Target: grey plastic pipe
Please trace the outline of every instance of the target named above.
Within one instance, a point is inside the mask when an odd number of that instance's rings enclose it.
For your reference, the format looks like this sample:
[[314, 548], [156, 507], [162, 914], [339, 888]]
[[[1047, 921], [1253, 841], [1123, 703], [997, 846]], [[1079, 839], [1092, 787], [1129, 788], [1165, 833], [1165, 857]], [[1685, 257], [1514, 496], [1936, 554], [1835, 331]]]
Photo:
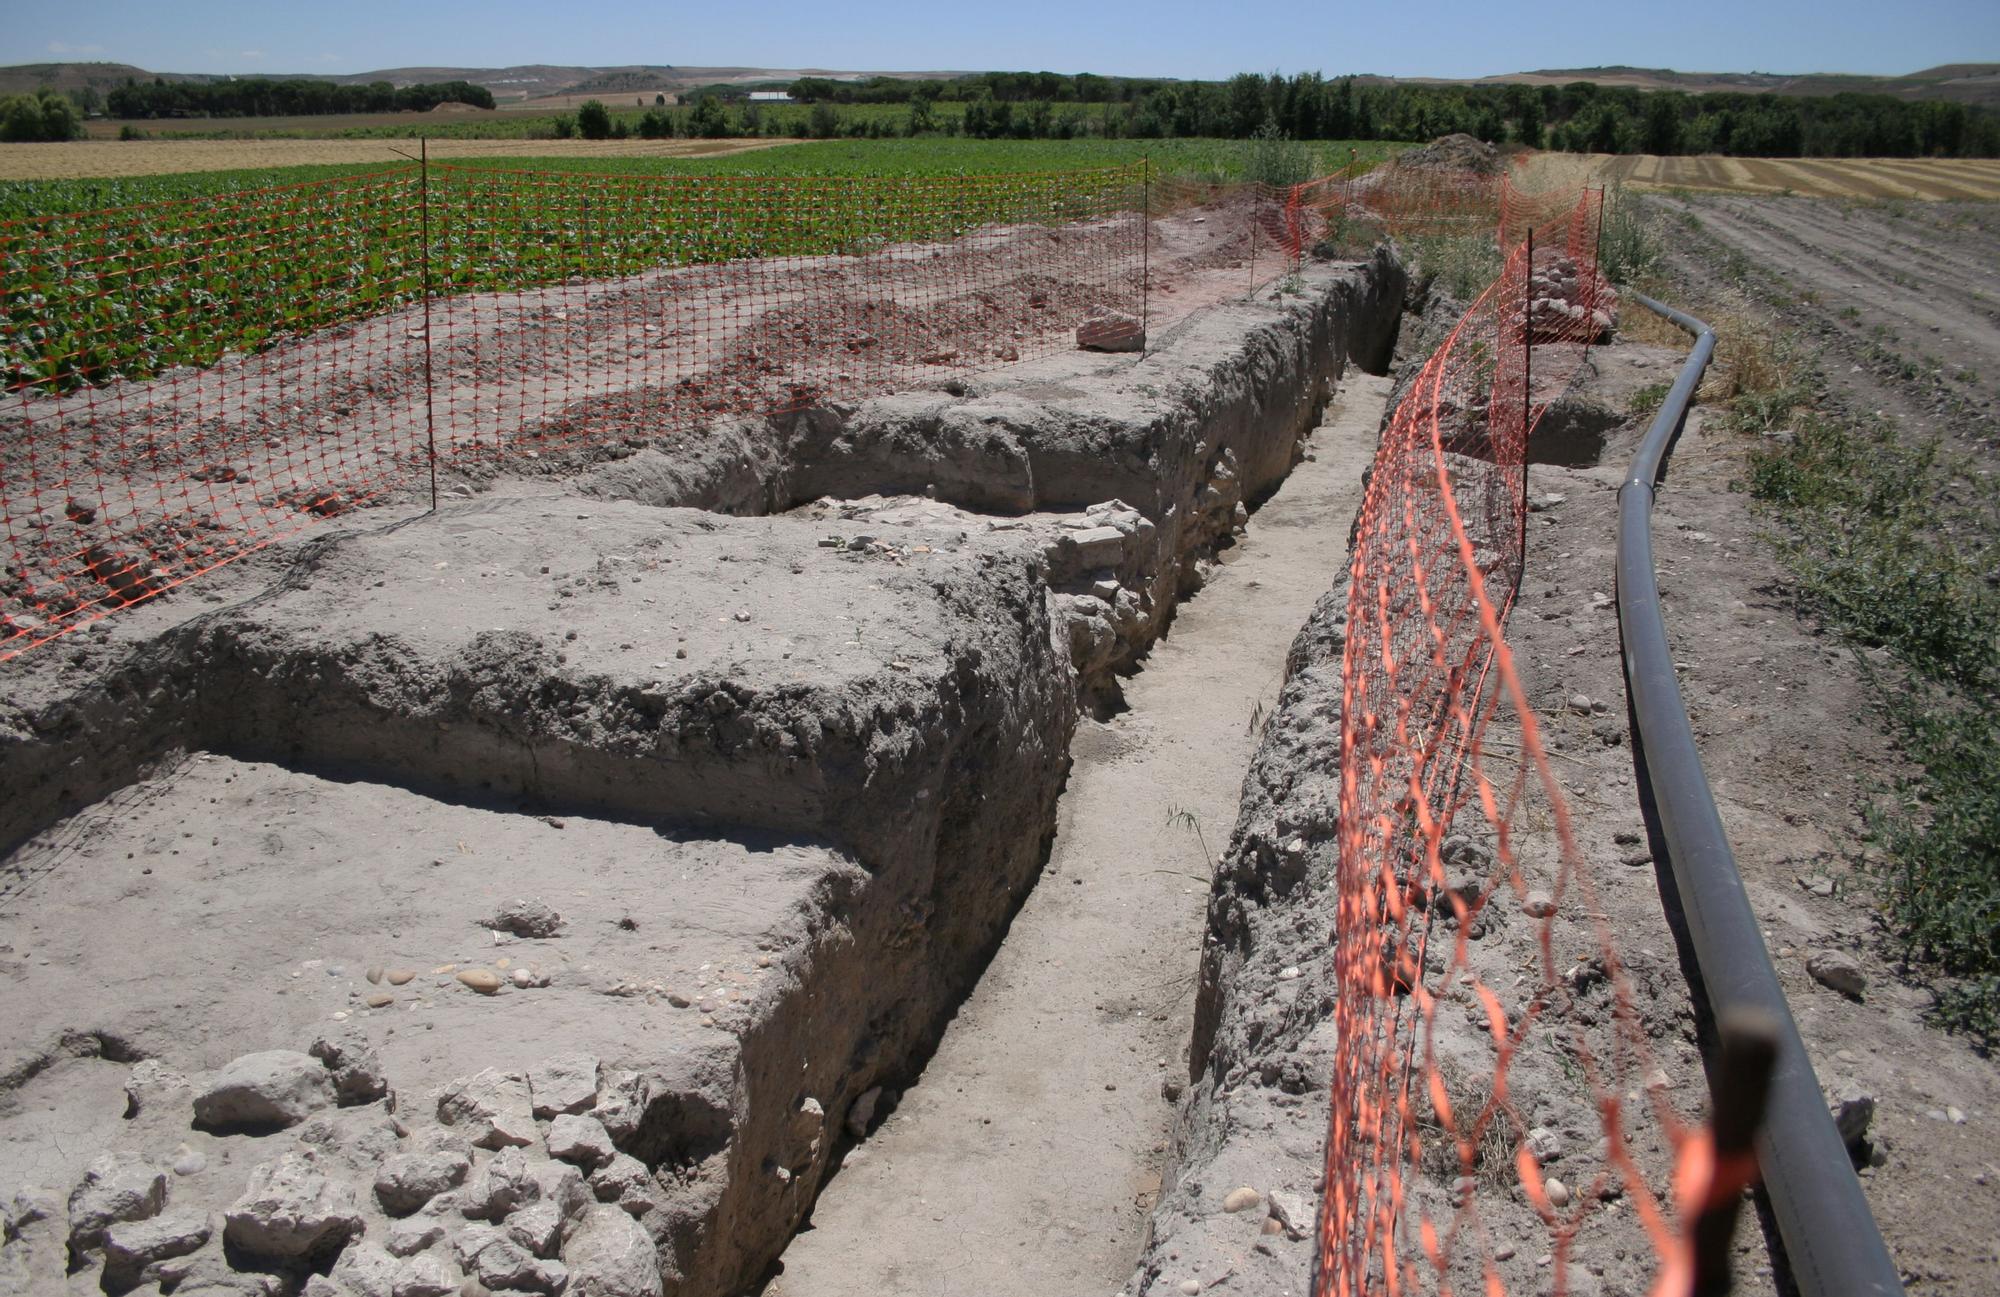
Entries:
[[1694, 348], [1660, 407], [1620, 489], [1616, 592], [1635, 744], [1641, 764], [1711, 1014], [1719, 1022], [1740, 1009], [1763, 1013], [1777, 1028], [1777, 1049], [1762, 1126], [1754, 1140], [1761, 1176], [1798, 1289], [1806, 1297], [1901, 1294], [1904, 1288], [1859, 1184], [1780, 987], [1710, 792], [1675, 672], [1658, 594], [1650, 526], [1656, 483], [1668, 451], [1681, 430], [1697, 386], [1714, 351], [1715, 335], [1704, 322], [1635, 292], [1630, 297], [1694, 336]]

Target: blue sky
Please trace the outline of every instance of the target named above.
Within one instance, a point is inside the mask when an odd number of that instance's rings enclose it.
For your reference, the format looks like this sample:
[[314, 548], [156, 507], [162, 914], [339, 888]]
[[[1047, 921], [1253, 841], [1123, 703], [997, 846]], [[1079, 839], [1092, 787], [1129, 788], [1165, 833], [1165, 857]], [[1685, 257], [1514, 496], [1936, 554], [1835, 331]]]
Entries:
[[1901, 73], [1947, 62], [2000, 60], [2000, 0], [1678, 0], [1672, 3], [1470, 0], [1232, 4], [1222, 0], [993, 0], [963, 5], [909, 0], [702, 0], [490, 0], [475, 4], [430, 0], [316, 2], [215, 0], [67, 0], [52, 5], [13, 0], [0, 26], [0, 63], [109, 59], [167, 72], [348, 72], [407, 65], [501, 66], [520, 63], [732, 65], [869, 69], [1023, 69], [1218, 78], [1241, 70], [1451, 76], [1618, 63], [1702, 71]]

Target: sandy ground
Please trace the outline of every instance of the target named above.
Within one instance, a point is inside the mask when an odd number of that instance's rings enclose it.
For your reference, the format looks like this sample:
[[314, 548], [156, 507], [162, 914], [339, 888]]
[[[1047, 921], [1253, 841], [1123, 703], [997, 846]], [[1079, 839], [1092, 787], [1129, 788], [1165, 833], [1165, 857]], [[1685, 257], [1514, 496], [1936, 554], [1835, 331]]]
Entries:
[[1525, 188], [1539, 190], [1581, 183], [1614, 183], [1641, 189], [1686, 189], [1834, 198], [1911, 199], [1935, 200], [2000, 198], [2000, 159], [1758, 159], [1706, 155], [1677, 157], [1540, 152], [1514, 164]]
[[1308, 447], [1315, 453], [1253, 517], [1248, 535], [1124, 687], [1130, 710], [1106, 723], [1083, 722], [1048, 869], [918, 1083], [876, 1135], [850, 1153], [766, 1291], [772, 1297], [1116, 1292], [1126, 1279], [1156, 1192], [1172, 1111], [1161, 1090], [1185, 1075], [1194, 975], [1213, 852], [1222, 849], [1260, 717], [1275, 698], [1291, 636], [1344, 557], [1345, 520], [1357, 506], [1387, 380], [1351, 373]]
[[[1850, 872], [1864, 842], [1861, 810], [1896, 762], [1853, 651], [1798, 611], [1787, 596], [1789, 579], [1759, 535], [1767, 525], [1738, 489], [1746, 439], [1699, 428], [1676, 449], [1656, 521], [1669, 628], [1711, 783], [1804, 1038], [1823, 1084], [1854, 1084], [1876, 1097], [1875, 1164], [1862, 1172], [1870, 1204], [1913, 1293], [1992, 1293], [2000, 1272], [2000, 1073], [1967, 1042], [1925, 1025], [1927, 994], [1898, 975], [1894, 949], [1877, 922], [1866, 883]], [[1671, 240], [1668, 267], [1676, 300], [1744, 329], [1794, 329], [1816, 357], [1834, 411], [1883, 412], [1914, 438], [1938, 435], [1949, 446], [1990, 460], [1996, 432], [1992, 374], [2000, 349], [1993, 310], [1993, 268], [2000, 260], [2000, 212], [1990, 206], [1861, 209], [1807, 201], [1718, 199], [1674, 205], [1702, 223]], [[1855, 955], [1870, 978], [1865, 1001], [1848, 1001], [1805, 976], [1804, 958], [1830, 945]], [[1976, 382], [1920, 362], [1930, 352], [1978, 370]], [[1817, 895], [1808, 883], [1834, 882], [1834, 896]]]
[[[103, 140], [15, 145], [0, 150], [0, 180], [42, 180], [134, 176], [318, 164], [401, 163], [416, 155], [417, 141], [407, 139], [351, 140], [249, 140]], [[787, 139], [727, 140], [476, 140], [432, 139], [428, 145], [430, 156], [442, 160], [489, 157], [704, 158], [726, 156], [798, 142]]]

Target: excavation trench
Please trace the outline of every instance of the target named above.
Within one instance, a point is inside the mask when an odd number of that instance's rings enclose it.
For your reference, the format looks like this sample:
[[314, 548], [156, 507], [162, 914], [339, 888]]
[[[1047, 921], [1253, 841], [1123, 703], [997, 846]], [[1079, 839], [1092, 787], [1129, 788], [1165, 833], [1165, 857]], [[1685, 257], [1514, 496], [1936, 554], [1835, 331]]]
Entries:
[[[0, 725], [1, 955], [13, 977], [0, 1062], [0, 1182], [48, 1190], [56, 1207], [10, 1228], [2, 1263], [36, 1287], [100, 1264], [106, 1291], [157, 1283], [362, 1292], [421, 1266], [504, 1290], [554, 1292], [639, 1237], [667, 1293], [741, 1292], [767, 1274], [842, 1155], [850, 1159], [779, 1282], [830, 1286], [868, 1236], [843, 1224], [903, 1166], [927, 1177], [877, 1290], [939, 1291], [919, 1259], [997, 1208], [963, 1166], [908, 1161], [903, 1131], [965, 1115], [1043, 1168], [1008, 1173], [1010, 1220], [1075, 1222], [1075, 1243], [1042, 1230], [1016, 1255], [981, 1254], [997, 1280], [1025, 1256], [1113, 1286], [1133, 1254], [1168, 1113], [1159, 1085], [1181, 1068], [1207, 851], [1220, 852], [1259, 701], [1274, 694], [1289, 633], [1337, 570], [1359, 464], [1334, 466], [1362, 437], [1321, 433], [1321, 457], [1279, 491], [1349, 362], [1379, 367], [1395, 334], [1403, 274], [1390, 260], [1306, 270], [1295, 290], [1189, 315], [1141, 358], [1070, 355], [1018, 366], [972, 387], [884, 398], [550, 476], [499, 476], [428, 516], [388, 507], [217, 577], [206, 613], [163, 599], [15, 664]], [[168, 1215], [229, 1222], [181, 1250], [105, 1264], [104, 1241], [59, 1205], [101, 1153], [194, 1169], [162, 1183]], [[216, 1119], [211, 1094], [245, 1053], [304, 1050], [316, 1040], [347, 1069], [275, 1125]], [[274, 1245], [253, 1192], [276, 1176], [326, 1206], [311, 1237]], [[455, 1169], [426, 1192], [390, 1181], [411, 1157]], [[1341, 419], [1371, 425], [1380, 399], [1351, 373]], [[1181, 599], [1216, 577], [1158, 645]], [[1278, 491], [1245, 541], [1244, 510]]]

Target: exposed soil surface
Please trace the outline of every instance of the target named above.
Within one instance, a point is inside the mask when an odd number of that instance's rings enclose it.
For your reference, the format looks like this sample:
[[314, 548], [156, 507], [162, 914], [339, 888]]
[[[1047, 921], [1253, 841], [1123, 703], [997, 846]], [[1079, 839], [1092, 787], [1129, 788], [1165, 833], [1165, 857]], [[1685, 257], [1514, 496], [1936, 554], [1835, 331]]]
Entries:
[[1990, 200], [2000, 196], [2000, 159], [1767, 159], [1714, 156], [1679, 156], [1542, 153], [1531, 154], [1515, 167], [1530, 192], [1582, 183], [1613, 183], [1641, 189], [1682, 189], [1831, 198], [1949, 200]]
[[14, 1187], [0, 1261], [10, 1286], [353, 1295], [479, 1282], [494, 1290], [728, 1294], [757, 1282], [812, 1202], [850, 1126], [863, 1130], [911, 1080], [1042, 868], [1080, 706], [1116, 711], [1119, 685], [1259, 499], [1279, 486], [1344, 367], [1385, 359], [1405, 285], [1386, 256], [1364, 266], [1310, 266], [1288, 292], [1193, 313], [1159, 330], [1146, 357], [1067, 351], [958, 384], [775, 421], [722, 423], [711, 440], [482, 476], [431, 516], [396, 503], [367, 510], [9, 664], [0, 754], [7, 861], [0, 953], [12, 984], [0, 1070], [0, 1177]]
[[1195, 964], [1214, 853], [1222, 848], [1255, 738], [1276, 698], [1290, 636], [1344, 559], [1344, 521], [1355, 511], [1387, 381], [1359, 374], [1346, 380], [1308, 446], [1313, 454], [1251, 518], [1250, 531], [1124, 687], [1129, 712], [1079, 729], [1051, 856], [1040, 883], [918, 1083], [871, 1139], [851, 1150], [766, 1292], [787, 1297], [851, 1294], [1111, 1293], [1125, 1281], [1154, 1197], [1172, 1109], [1164, 1095], [1179, 1093], [1192, 1018]]
[[[1927, 1023], [1928, 994], [1901, 970], [1853, 865], [1863, 847], [1861, 809], [1897, 764], [1852, 655], [1800, 613], [1739, 480], [1745, 439], [1715, 430], [1698, 410], [1674, 452], [1654, 521], [1668, 626], [1712, 786], [1780, 977], [1829, 1100], [1873, 1099], [1875, 1122], [1855, 1153], [1867, 1196], [1912, 1292], [1985, 1293], [2000, 1279], [2000, 1080], [1990, 1059]], [[1290, 656], [1287, 682], [1246, 781], [1242, 812], [1217, 876], [1191, 1085], [1178, 1117], [1166, 1182], [1131, 1293], [1303, 1292], [1309, 1273], [1334, 993], [1323, 935], [1331, 926], [1345, 589], [1337, 585], [1313, 613]], [[1639, 323], [1634, 331], [1677, 344], [1602, 348], [1532, 445], [1527, 570], [1507, 633], [1587, 857], [1591, 909], [1609, 924], [1653, 1048], [1644, 1086], [1683, 1118], [1705, 1108], [1700, 1009], [1667, 918], [1671, 881], [1647, 839], [1636, 799], [1614, 605], [1615, 491], [1645, 423], [1631, 413], [1637, 394], [1669, 383], [1685, 349], [1678, 335]], [[1791, 199], [1658, 200], [1700, 225], [1665, 221], [1674, 301], [1754, 333], [1787, 326], [1822, 344], [1834, 403], [1892, 415], [1916, 437], [1937, 434], [1980, 456], [1992, 453], [1991, 354], [2000, 341], [1982, 285], [1997, 262], [1992, 208], [1957, 204], [1875, 207]], [[1474, 1288], [1481, 1252], [1492, 1256], [1509, 1291], [1643, 1292], [1653, 1262], [1621, 1196], [1586, 1192], [1567, 1245], [1524, 1202], [1505, 1161], [1527, 1131], [1514, 1126], [1491, 1152], [1496, 1178], [1479, 1180], [1484, 1240], [1458, 1240], [1456, 1278]], [[1508, 1086], [1522, 1126], [1538, 1126], [1558, 1152], [1547, 1168], [1574, 1188], [1602, 1183], [1600, 1130], [1589, 1092], [1544, 1042], [1514, 1059]], [[1531, 967], [1533, 932], [1501, 897], [1483, 910], [1475, 966]], [[1740, 1291], [1790, 1291], [1780, 1245], [1749, 1224], [1736, 1239]], [[1476, 1099], [1491, 1067], [1448, 1012], [1439, 1023], [1448, 1089]], [[1447, 1156], [1409, 1178], [1410, 1205], [1449, 1220], [1455, 1160]], [[1829, 989], [1805, 969], [1823, 951], [1855, 956], [1868, 980], [1859, 999]], [[1587, 1025], [1604, 992], [1585, 982], [1550, 1018]], [[1547, 859], [1546, 818], [1516, 821], [1524, 858]], [[1569, 915], [1557, 920], [1556, 949], [1587, 953], [1593, 936]], [[1478, 816], [1467, 815], [1459, 863], [1479, 875]], [[1519, 741], [1504, 709], [1488, 737], [1495, 758]], [[1658, 1131], [1634, 1138], [1643, 1163], [1660, 1169]], [[1631, 1085], [1627, 1116], [1641, 1110], [1641, 1086]]]
[[[1737, 489], [1748, 435], [1698, 432], [1678, 447], [1656, 514], [1668, 624], [1707, 766], [1749, 890], [1820, 1078], [1832, 1091], [1854, 1085], [1877, 1100], [1870, 1166], [1861, 1172], [1871, 1205], [1912, 1292], [1982, 1293], [2000, 1280], [2000, 1071], [1965, 1040], [1927, 1026], [1928, 993], [1907, 979], [1854, 865], [1864, 849], [1860, 811], [1898, 768], [1854, 651], [1798, 611], [1747, 496]], [[1912, 441], [1934, 436], [1990, 465], [1994, 451], [2000, 248], [2000, 211], [1989, 205], [1873, 206], [1735, 199], [1672, 204], [1702, 224], [1668, 240], [1672, 290], [1695, 310], [1740, 318], [1739, 328], [1795, 330], [1816, 355], [1831, 410], [1889, 416]], [[1844, 998], [1806, 975], [1805, 958], [1831, 946], [1856, 955], [1869, 978], [1864, 1000]]]
[[[129, 176], [342, 163], [405, 164], [414, 150], [409, 139], [356, 140], [306, 139], [262, 141], [226, 140], [101, 140], [25, 145], [0, 153], [0, 180], [40, 180]], [[443, 160], [477, 157], [717, 157], [794, 143], [786, 139], [614, 141], [554, 140], [435, 140], [429, 141], [430, 156]]]

